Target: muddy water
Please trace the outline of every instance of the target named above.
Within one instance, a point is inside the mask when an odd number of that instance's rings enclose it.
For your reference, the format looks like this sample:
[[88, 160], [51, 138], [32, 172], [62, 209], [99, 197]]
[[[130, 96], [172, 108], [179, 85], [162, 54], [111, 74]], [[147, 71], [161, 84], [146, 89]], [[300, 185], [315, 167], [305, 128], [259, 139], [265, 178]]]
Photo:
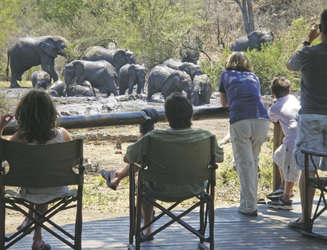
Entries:
[[[107, 97], [99, 94], [95, 97], [57, 97], [53, 98], [56, 104], [57, 110], [61, 116], [84, 115], [113, 112], [118, 112], [137, 111], [148, 108], [153, 108], [159, 110], [164, 110], [164, 98], [158, 93], [153, 95], [153, 101], [147, 102], [145, 94], [128, 96], [123, 95], [121, 96], [113, 96]], [[8, 111], [13, 112], [18, 101], [30, 88], [0, 88], [0, 94], [5, 94], [11, 103]], [[214, 92], [211, 97], [210, 104], [194, 107], [219, 107], [220, 105], [219, 96], [217, 92]]]

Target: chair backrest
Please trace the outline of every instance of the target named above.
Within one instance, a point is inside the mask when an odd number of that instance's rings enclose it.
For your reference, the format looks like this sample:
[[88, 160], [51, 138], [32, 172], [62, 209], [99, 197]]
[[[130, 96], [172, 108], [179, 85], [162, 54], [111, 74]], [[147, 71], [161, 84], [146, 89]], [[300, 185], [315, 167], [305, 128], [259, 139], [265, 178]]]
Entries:
[[82, 180], [79, 176], [79, 174], [74, 172], [73, 168], [73, 164], [77, 162], [79, 165], [83, 160], [83, 140], [81, 139], [60, 143], [45, 145], [30, 145], [22, 144], [0, 139], [0, 161], [7, 161], [9, 165], [9, 172], [1, 176], [2, 180], [2, 185], [9, 186], [16, 186], [36, 188], [41, 188], [71, 185], [79, 185]]
[[171, 183], [186, 184], [204, 181], [214, 178], [213, 172], [209, 165], [215, 163], [215, 135], [209, 135], [195, 140], [192, 138], [186, 138], [177, 142], [172, 136], [163, 137], [149, 136], [145, 139], [145, 143], [143, 153], [143, 166], [147, 166], [142, 174], [146, 180], [158, 182]]

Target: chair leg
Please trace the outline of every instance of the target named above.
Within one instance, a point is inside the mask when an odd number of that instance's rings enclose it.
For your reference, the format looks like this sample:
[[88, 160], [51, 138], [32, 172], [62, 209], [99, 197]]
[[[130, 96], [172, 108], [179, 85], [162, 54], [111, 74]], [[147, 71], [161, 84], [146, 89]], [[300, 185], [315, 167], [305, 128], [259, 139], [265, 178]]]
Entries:
[[136, 210], [135, 203], [135, 172], [133, 164], [131, 164], [129, 170], [129, 186], [130, 184], [129, 193], [130, 196], [129, 199], [130, 208], [129, 206], [130, 216], [130, 221], [129, 240], [129, 245], [132, 246], [133, 244], [133, 240], [135, 233], [135, 224], [136, 220], [135, 215], [135, 208]]
[[82, 249], [82, 201], [78, 201], [77, 207], [77, 211], [75, 227], [75, 249], [80, 250]]
[[[135, 249], [138, 250], [140, 249], [140, 241], [141, 229], [140, 231], [141, 225], [141, 208], [142, 196], [141, 192], [139, 192], [137, 193], [136, 210], [136, 220], [135, 237]], [[139, 180], [138, 185], [139, 187], [140, 185], [140, 190], [142, 190], [142, 184]]]
[[1, 197], [0, 212], [0, 249], [5, 249], [5, 205], [3, 200]]
[[214, 250], [214, 203], [213, 198], [208, 205], [210, 206], [209, 209], [209, 228], [210, 244], [210, 249], [213, 250]]

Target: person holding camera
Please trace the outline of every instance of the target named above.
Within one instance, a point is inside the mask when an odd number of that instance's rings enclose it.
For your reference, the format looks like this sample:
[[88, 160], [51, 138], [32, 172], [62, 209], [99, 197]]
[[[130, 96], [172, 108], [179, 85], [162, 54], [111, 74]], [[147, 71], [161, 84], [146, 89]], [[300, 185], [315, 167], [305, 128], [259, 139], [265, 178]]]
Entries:
[[[302, 170], [301, 177], [299, 182], [302, 211], [302, 217], [293, 222], [288, 223], [289, 228], [295, 230], [304, 230], [304, 208], [305, 204], [304, 195], [304, 154], [300, 152], [303, 147], [319, 151], [327, 151], [327, 147], [325, 141], [327, 138], [327, 53], [327, 9], [324, 9], [320, 17], [320, 25], [316, 24], [312, 26], [307, 37], [295, 51], [287, 63], [287, 68], [292, 71], [300, 71], [302, 75], [301, 82], [301, 94], [300, 101], [301, 107], [299, 111], [297, 137], [293, 153], [297, 170]], [[309, 206], [311, 212], [315, 189], [310, 187], [309, 192], [310, 197]], [[314, 46], [310, 46], [313, 41], [320, 36], [322, 42]], [[327, 170], [327, 161], [322, 161], [319, 167], [324, 170]], [[312, 165], [309, 166], [310, 175], [314, 176], [314, 169]]]

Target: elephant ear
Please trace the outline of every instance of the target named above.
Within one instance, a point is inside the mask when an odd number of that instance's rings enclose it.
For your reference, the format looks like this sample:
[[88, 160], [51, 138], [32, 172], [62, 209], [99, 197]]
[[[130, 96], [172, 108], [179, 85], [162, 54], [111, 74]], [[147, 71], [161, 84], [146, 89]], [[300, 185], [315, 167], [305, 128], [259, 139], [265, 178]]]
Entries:
[[114, 62], [117, 62], [118, 65], [121, 66], [125, 65], [127, 62], [126, 58], [125, 51], [121, 49], [117, 50], [114, 54]]
[[47, 38], [47, 39], [41, 42], [40, 45], [39, 44], [41, 50], [48, 55], [54, 58], [57, 57], [57, 52], [56, 48], [55, 43], [52, 38]]
[[76, 61], [75, 64], [74, 69], [75, 67], [75, 76], [78, 77], [82, 75], [85, 69], [85, 66], [83, 61]]

